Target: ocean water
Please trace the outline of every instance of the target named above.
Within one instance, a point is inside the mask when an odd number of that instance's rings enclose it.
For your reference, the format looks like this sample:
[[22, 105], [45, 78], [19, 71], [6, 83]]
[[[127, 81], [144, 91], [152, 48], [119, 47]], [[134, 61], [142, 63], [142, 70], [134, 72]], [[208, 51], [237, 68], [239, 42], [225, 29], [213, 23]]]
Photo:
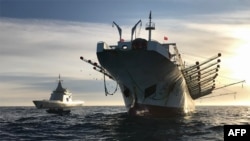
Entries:
[[150, 118], [132, 117], [128, 116], [124, 107], [114, 106], [96, 107], [91, 106], [87, 107], [84, 107], [73, 109], [70, 114], [64, 115], [48, 114], [45, 110], [37, 109], [34, 107], [0, 107], [0, 140], [56, 140], [91, 141], [224, 141], [224, 133], [223, 126], [227, 124], [237, 124], [250, 125], [250, 107], [222, 106], [224, 107], [197, 107], [195, 113], [185, 116], [178, 116], [174, 117], [157, 119], [155, 118]]

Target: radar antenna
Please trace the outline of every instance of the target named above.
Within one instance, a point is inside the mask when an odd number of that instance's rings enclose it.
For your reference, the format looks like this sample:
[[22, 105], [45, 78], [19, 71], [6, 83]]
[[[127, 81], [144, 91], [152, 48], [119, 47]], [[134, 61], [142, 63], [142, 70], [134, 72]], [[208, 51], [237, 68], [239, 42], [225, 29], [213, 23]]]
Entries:
[[149, 16], [149, 21], [146, 25], [146, 30], [150, 30], [149, 31], [148, 41], [151, 41], [151, 30], [155, 30], [155, 23], [151, 22], [152, 17], [151, 14], [151, 10]]

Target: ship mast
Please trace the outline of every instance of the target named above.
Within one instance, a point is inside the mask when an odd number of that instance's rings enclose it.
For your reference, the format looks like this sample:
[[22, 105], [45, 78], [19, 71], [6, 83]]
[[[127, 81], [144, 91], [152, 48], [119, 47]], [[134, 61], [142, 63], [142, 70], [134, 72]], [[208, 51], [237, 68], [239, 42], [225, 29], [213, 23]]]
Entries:
[[149, 21], [146, 25], [146, 30], [149, 30], [148, 41], [151, 41], [151, 30], [155, 30], [155, 25], [152, 21], [151, 23], [152, 16], [151, 18], [151, 10], [149, 16]]

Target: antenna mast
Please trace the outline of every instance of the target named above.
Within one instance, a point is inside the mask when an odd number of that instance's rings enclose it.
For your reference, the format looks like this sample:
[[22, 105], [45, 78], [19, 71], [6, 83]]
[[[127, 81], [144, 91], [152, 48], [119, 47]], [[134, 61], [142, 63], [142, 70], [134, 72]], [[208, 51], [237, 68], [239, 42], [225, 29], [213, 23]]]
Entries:
[[155, 25], [152, 21], [151, 23], [152, 16], [151, 15], [151, 10], [149, 16], [149, 21], [146, 25], [146, 30], [150, 30], [149, 31], [148, 41], [151, 41], [151, 30], [155, 30]]

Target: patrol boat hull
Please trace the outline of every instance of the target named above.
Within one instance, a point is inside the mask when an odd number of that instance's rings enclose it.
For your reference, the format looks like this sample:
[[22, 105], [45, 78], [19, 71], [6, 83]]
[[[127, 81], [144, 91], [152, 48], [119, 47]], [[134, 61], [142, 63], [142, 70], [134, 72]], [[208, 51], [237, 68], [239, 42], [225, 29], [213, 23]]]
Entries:
[[83, 106], [83, 102], [82, 101], [78, 101], [64, 102], [57, 100], [34, 100], [33, 102], [36, 107], [36, 108], [40, 109], [44, 109], [53, 108], [51, 109], [55, 108], [54, 109], [62, 108], [66, 109], [67, 108], [79, 107]]

